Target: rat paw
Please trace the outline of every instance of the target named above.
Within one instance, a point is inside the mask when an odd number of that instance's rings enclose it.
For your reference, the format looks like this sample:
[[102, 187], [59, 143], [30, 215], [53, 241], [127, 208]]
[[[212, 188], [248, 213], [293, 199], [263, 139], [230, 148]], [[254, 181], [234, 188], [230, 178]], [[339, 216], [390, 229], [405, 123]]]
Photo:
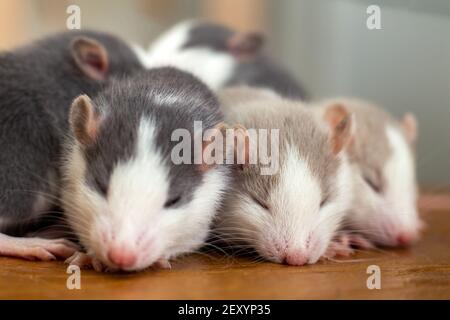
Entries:
[[159, 260], [153, 264], [154, 267], [162, 269], [171, 269], [172, 267], [170, 263], [167, 259], [161, 259]]
[[360, 234], [348, 234], [347, 236], [349, 240], [351, 245], [358, 248], [363, 249], [372, 249], [375, 247], [373, 243], [362, 235]]
[[337, 256], [346, 257], [350, 256], [355, 252], [354, 247], [362, 249], [370, 249], [375, 248], [371, 241], [367, 239], [363, 236], [359, 234], [349, 233], [343, 233], [336, 237], [330, 244], [324, 256], [326, 259], [332, 258]]
[[349, 239], [348, 235], [340, 235], [340, 236], [332, 241], [329, 246], [325, 254], [324, 253], [324, 258], [332, 258], [338, 256], [345, 257], [349, 256], [354, 253], [354, 251], [351, 245], [350, 239]]
[[99, 259], [91, 257], [91, 256], [85, 253], [77, 251], [72, 256], [65, 260], [65, 263], [71, 265], [75, 265], [81, 268], [91, 268], [98, 272], [106, 272], [109, 270], [108, 267], [103, 264]]
[[0, 233], [0, 255], [20, 258], [28, 260], [50, 261], [69, 257], [78, 250], [78, 246], [66, 239], [54, 239], [32, 238], [23, 238], [11, 237]]

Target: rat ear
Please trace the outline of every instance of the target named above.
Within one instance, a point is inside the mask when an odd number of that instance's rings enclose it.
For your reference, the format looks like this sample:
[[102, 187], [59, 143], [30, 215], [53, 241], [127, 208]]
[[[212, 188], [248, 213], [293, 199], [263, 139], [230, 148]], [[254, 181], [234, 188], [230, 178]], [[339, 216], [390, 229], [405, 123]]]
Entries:
[[70, 47], [71, 54], [78, 68], [88, 77], [94, 80], [104, 80], [109, 70], [109, 59], [107, 51], [103, 45], [97, 41], [93, 39], [85, 37], [78, 37], [73, 40]]
[[254, 32], [252, 33], [237, 33], [229, 38], [226, 44], [227, 50], [232, 54], [239, 59], [244, 59], [253, 58], [261, 49], [264, 43], [264, 39], [263, 35], [259, 33]]
[[407, 139], [410, 143], [414, 143], [416, 141], [418, 132], [418, 124], [416, 119], [414, 115], [410, 113], [406, 113], [408, 114], [405, 114], [400, 122], [400, 124], [407, 138]]
[[97, 132], [98, 124], [98, 120], [95, 114], [94, 107], [90, 98], [86, 95], [81, 95], [74, 100], [71, 107], [69, 118], [69, 122], [73, 133], [78, 142], [84, 145], [91, 144], [95, 140]]
[[[246, 129], [239, 125], [231, 127], [224, 123], [219, 123], [207, 134], [208, 138], [202, 144], [202, 160], [201, 170], [205, 171], [213, 167], [217, 164], [237, 164], [240, 168], [249, 163], [249, 137]], [[215, 137], [213, 141], [211, 141], [211, 136]], [[214, 150], [214, 156], [212, 154]]]
[[354, 115], [349, 113], [345, 107], [340, 104], [336, 104], [332, 106], [327, 108], [324, 115], [325, 120], [328, 124], [331, 130], [330, 135], [330, 141], [333, 154], [336, 155], [347, 148], [353, 140], [355, 129], [355, 124], [356, 126]]

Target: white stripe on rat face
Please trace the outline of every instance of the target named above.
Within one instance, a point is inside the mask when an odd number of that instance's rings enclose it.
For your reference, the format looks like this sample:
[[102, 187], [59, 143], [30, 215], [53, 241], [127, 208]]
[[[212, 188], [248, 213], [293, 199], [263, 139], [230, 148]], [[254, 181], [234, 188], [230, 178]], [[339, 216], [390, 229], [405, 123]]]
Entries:
[[293, 253], [293, 251], [300, 251], [309, 258], [310, 248], [309, 244], [312, 238], [316, 241], [313, 234], [318, 218], [319, 205], [321, 201], [322, 193], [319, 181], [313, 176], [308, 165], [291, 146], [287, 150], [286, 161], [281, 169], [280, 182], [272, 196], [275, 201], [273, 209], [274, 221], [279, 224], [277, 228], [271, 231], [276, 245], [282, 246], [284, 242], [286, 255]]
[[[138, 131], [138, 138], [136, 155], [126, 162], [118, 164], [111, 174], [108, 193], [109, 212], [111, 221], [121, 223], [129, 220], [127, 216], [132, 214], [134, 222], [139, 226], [147, 221], [156, 218], [164, 204], [169, 190], [168, 177], [168, 169], [163, 163], [163, 159], [156, 147], [154, 139], [155, 135], [155, 126], [150, 120], [142, 119]], [[116, 240], [121, 241], [125, 241], [134, 235], [128, 234], [121, 235], [119, 232], [116, 236]], [[122, 226], [125, 233], [126, 226]]]
[[[287, 259], [291, 259], [294, 264], [299, 254], [304, 258], [306, 263], [315, 263], [325, 252], [331, 240], [342, 221], [344, 212], [348, 209], [351, 203], [351, 174], [345, 156], [341, 156], [341, 165], [337, 172], [335, 184], [332, 188], [334, 193], [322, 208], [320, 205], [325, 196], [318, 180], [314, 176], [305, 160], [301, 158], [296, 150], [291, 147], [288, 150], [287, 160], [282, 171], [280, 183], [274, 196], [281, 205], [275, 212], [279, 217], [275, 219], [281, 226], [277, 234], [285, 237], [287, 246], [285, 254]], [[282, 238], [278, 239], [282, 243]]]
[[190, 30], [197, 24], [193, 21], [187, 21], [176, 26], [165, 33], [158, 39], [154, 43], [150, 48], [145, 58], [140, 51], [136, 49], [139, 57], [141, 57], [141, 61], [147, 68], [151, 68], [165, 66], [172, 66], [191, 73], [198, 77], [213, 89], [217, 89], [223, 86], [231, 78], [232, 73], [236, 66], [236, 62], [230, 54], [218, 52], [206, 47], [181, 48], [188, 40]]

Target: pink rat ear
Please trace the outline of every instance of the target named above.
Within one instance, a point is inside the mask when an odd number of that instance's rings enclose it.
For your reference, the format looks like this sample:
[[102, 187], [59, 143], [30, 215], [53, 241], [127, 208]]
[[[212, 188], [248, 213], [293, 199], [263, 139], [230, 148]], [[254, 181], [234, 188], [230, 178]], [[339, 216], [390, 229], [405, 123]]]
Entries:
[[90, 98], [86, 95], [82, 95], [77, 97], [72, 104], [69, 117], [69, 122], [73, 133], [78, 142], [83, 145], [87, 145], [92, 143], [95, 141], [98, 129], [99, 124], [98, 117], [95, 113], [94, 107]]
[[400, 122], [402, 128], [407, 138], [410, 143], [414, 143], [416, 141], [418, 133], [418, 124], [416, 119], [414, 115], [410, 113], [406, 113]]
[[324, 119], [328, 124], [331, 130], [330, 133], [330, 137], [329, 137], [333, 154], [337, 155], [347, 148], [351, 143], [353, 139], [355, 131], [355, 118], [353, 114], [350, 114], [344, 106], [340, 104], [336, 104], [327, 108], [327, 109], [324, 115]]
[[109, 59], [107, 51], [104, 46], [95, 40], [87, 37], [78, 37], [72, 41], [70, 48], [72, 56], [78, 68], [88, 77], [94, 80], [104, 80], [109, 70]]
[[[249, 136], [246, 128], [240, 125], [236, 125], [232, 127], [224, 123], [220, 123], [214, 128], [215, 132], [213, 136], [216, 136], [213, 143], [209, 139], [203, 142], [203, 148], [202, 152], [203, 156], [203, 164], [199, 167], [203, 172], [214, 166], [211, 162], [211, 160], [219, 160], [218, 155], [211, 156], [212, 150], [216, 153], [218, 152], [222, 153], [222, 157], [220, 159], [222, 163], [237, 165], [241, 168], [245, 165], [249, 163]], [[222, 139], [217, 139], [218, 135]]]
[[228, 51], [232, 54], [239, 59], [250, 59], [254, 57], [261, 49], [264, 43], [264, 38], [262, 34], [253, 32], [251, 33], [237, 33], [228, 39], [226, 46]]

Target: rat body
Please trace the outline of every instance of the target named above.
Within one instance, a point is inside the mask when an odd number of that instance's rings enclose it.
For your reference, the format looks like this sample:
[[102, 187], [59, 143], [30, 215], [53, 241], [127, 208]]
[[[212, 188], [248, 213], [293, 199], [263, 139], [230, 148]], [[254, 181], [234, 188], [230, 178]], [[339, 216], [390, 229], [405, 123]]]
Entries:
[[246, 85], [261, 88], [269, 88], [282, 95], [287, 97], [303, 99], [306, 97], [306, 92], [298, 82], [287, 72], [266, 55], [262, 50], [263, 42], [262, 35], [255, 33], [238, 33], [222, 25], [198, 21], [186, 21], [176, 25], [162, 35], [152, 44], [147, 52], [141, 49], [135, 48], [144, 64], [149, 67], [171, 65], [192, 73], [200, 78], [214, 90], [224, 87], [242, 85]]
[[327, 108], [341, 106], [353, 113], [358, 124], [356, 130], [354, 140], [348, 148], [348, 154], [353, 174], [353, 182], [355, 186], [355, 196], [345, 224], [350, 233], [350, 239], [356, 237], [356, 245], [368, 246], [375, 245], [396, 247], [409, 245], [418, 239], [422, 223], [417, 212], [417, 186], [415, 170], [414, 144], [417, 133], [417, 125], [413, 115], [407, 115], [399, 122], [382, 109], [370, 103], [361, 100], [348, 98], [339, 98], [322, 101], [314, 110], [321, 117]]
[[[189, 150], [184, 150], [183, 155], [189, 154], [189, 161], [203, 150], [204, 144], [197, 150], [191, 150], [191, 144], [194, 137], [194, 121], [202, 121], [203, 129], [211, 129], [220, 124], [223, 118], [217, 100], [207, 87], [192, 75], [173, 68], [156, 68], [125, 79], [113, 82], [111, 86], [92, 100], [83, 95], [74, 101], [70, 118], [73, 136], [68, 142], [63, 191], [63, 202], [68, 221], [80, 237], [81, 242], [96, 269], [135, 271], [157, 264], [167, 266], [168, 260], [197, 249], [203, 244], [227, 183], [227, 170], [225, 166], [207, 166], [200, 164], [178, 163], [174, 162], [172, 153], [179, 140], [173, 140], [173, 133], [180, 129], [189, 131]], [[85, 254], [74, 258], [69, 262], [83, 265], [87, 260]]]
[[233, 184], [225, 199], [223, 207], [218, 215], [215, 230], [219, 237], [239, 247], [251, 247], [262, 257], [273, 262], [299, 265], [315, 263], [318, 259], [325, 255], [351, 203], [352, 194], [351, 173], [344, 151], [353, 134], [353, 120], [351, 116], [332, 112], [328, 115], [329, 125], [324, 126], [322, 121], [316, 121], [311, 113], [302, 102], [284, 99], [269, 91], [242, 87], [219, 90], [219, 97], [227, 122], [240, 124], [248, 129], [279, 129], [279, 144], [271, 147], [272, 153], [277, 148], [279, 155], [279, 171], [271, 175], [260, 175], [260, 164], [246, 163], [235, 168]]
[[0, 254], [33, 259], [53, 259], [55, 254], [65, 256], [70, 252], [62, 247], [68, 243], [57, 240], [55, 247], [50, 240], [46, 241], [25, 238], [17, 239], [10, 235], [23, 236], [27, 234], [32, 224], [58, 205], [60, 170], [61, 143], [68, 131], [68, 113], [71, 100], [81, 93], [94, 94], [100, 90], [110, 75], [121, 75], [134, 72], [143, 68], [136, 56], [130, 48], [118, 39], [107, 34], [87, 31], [76, 31], [63, 33], [48, 37], [10, 52], [0, 53], [0, 143], [2, 151], [0, 155], [0, 231], [6, 234], [0, 234]]

